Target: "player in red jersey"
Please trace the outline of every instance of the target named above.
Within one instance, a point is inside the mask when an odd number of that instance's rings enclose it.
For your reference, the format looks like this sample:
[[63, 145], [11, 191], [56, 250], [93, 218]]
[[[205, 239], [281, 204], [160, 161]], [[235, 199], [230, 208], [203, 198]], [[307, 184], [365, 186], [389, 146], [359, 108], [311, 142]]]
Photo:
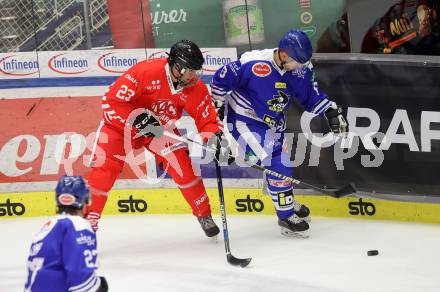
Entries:
[[211, 217], [211, 209], [202, 178], [194, 173], [188, 149], [186, 145], [165, 136], [155, 136], [151, 133], [138, 134], [152, 122], [148, 120], [148, 115], [140, 109], [146, 109], [154, 113], [158, 118], [162, 126], [175, 133], [179, 134], [173, 123], [182, 116], [182, 111], [186, 111], [194, 119], [198, 130], [204, 142], [221, 139], [222, 131], [222, 125], [217, 116], [216, 110], [206, 86], [199, 78], [204, 60], [201, 51], [192, 41], [182, 40], [173, 45], [167, 58], [147, 60], [141, 62], [132, 67], [112, 84], [102, 99], [103, 119], [99, 128], [93, 153], [92, 170], [88, 180], [92, 193], [92, 203], [85, 216], [97, 231], [98, 223], [107, 200], [107, 195], [121, 171], [128, 157], [127, 147], [137, 149], [144, 147], [154, 154], [157, 162], [173, 179], [179, 188], [208, 237], [214, 236], [219, 233], [219, 229]]

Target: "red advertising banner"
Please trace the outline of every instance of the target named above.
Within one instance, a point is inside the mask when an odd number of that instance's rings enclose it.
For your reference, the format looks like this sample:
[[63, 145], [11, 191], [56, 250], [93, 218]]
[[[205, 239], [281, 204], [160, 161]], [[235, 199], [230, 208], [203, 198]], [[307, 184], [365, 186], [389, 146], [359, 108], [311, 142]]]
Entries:
[[93, 143], [93, 136], [99, 124], [101, 114], [100, 97], [57, 97], [55, 98], [37, 98], [0, 100], [0, 121], [1, 125], [0, 148], [0, 183], [17, 182], [53, 181], [65, 172], [63, 161], [67, 160], [74, 161], [72, 165], [74, 173], [80, 175], [84, 174], [87, 169], [82, 160], [83, 153], [90, 155], [90, 148]]
[[[94, 144], [97, 130], [100, 124], [102, 112], [100, 96], [83, 96], [81, 97], [55, 97], [41, 98], [7, 99], [0, 100], [0, 123], [1, 127], [0, 146], [0, 184], [17, 183], [54, 182], [63, 174], [88, 176], [90, 158]], [[129, 157], [119, 179], [142, 179], [148, 177], [147, 182], [156, 182], [157, 174], [156, 162], [152, 154], [142, 148], [134, 151]], [[184, 127], [189, 130], [187, 122]], [[5, 185], [3, 189], [10, 189]]]

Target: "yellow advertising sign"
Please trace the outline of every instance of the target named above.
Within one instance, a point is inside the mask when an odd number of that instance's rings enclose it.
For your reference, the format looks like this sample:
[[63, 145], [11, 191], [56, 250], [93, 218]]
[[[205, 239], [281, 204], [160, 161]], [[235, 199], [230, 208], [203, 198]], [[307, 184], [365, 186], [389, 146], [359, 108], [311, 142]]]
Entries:
[[[432, 223], [440, 223], [440, 205], [436, 204], [386, 201], [374, 199], [348, 198], [337, 199], [326, 196], [296, 195], [295, 199], [309, 207], [312, 216], [335, 217], [346, 217], [379, 220], [393, 220]], [[111, 191], [104, 211], [105, 215], [156, 214], [191, 214], [190, 208], [178, 189], [145, 189], [143, 190], [117, 190]], [[54, 193], [48, 192], [32, 192], [28, 193], [22, 193], [0, 194], [0, 220], [6, 218], [12, 218], [55, 215], [55, 206]], [[225, 198], [227, 214], [236, 215], [276, 215], [270, 195], [264, 195], [260, 189], [225, 189]], [[219, 203], [217, 189], [207, 189], [211, 204], [213, 214], [219, 214]]]

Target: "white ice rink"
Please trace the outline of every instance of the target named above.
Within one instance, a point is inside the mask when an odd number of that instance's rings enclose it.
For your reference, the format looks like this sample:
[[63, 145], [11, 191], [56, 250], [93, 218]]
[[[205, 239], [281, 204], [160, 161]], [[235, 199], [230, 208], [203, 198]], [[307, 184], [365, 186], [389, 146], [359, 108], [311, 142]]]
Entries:
[[[189, 215], [149, 216], [107, 216], [102, 220], [98, 238], [100, 265], [100, 274], [105, 275], [109, 282], [110, 291], [253, 291], [285, 291], [353, 292], [360, 291], [433, 292], [440, 291], [440, 226], [419, 224], [342, 219], [313, 218], [309, 239], [288, 238], [281, 236], [275, 218], [271, 216], [228, 216], [232, 254], [237, 257], [252, 257], [252, 262], [247, 268], [233, 267], [226, 262], [222, 234], [218, 238], [218, 242], [205, 238], [195, 218]], [[25, 277], [25, 268], [28, 249], [32, 236], [48, 218], [0, 220], [1, 247], [0, 252], [0, 292], [22, 291]], [[379, 256], [367, 257], [366, 252], [372, 249], [379, 249]], [[220, 223], [218, 215], [215, 220]]]

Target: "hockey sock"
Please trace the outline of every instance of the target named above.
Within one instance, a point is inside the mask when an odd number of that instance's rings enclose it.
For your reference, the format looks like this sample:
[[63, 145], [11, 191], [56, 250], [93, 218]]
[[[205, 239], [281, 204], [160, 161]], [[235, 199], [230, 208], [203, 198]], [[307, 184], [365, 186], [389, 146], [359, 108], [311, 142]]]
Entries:
[[189, 205], [191, 206], [193, 214], [198, 217], [203, 217], [207, 216], [211, 214], [211, 210], [208, 197], [202, 179], [198, 176], [194, 181], [188, 184], [184, 185], [180, 185], [179, 188]]

